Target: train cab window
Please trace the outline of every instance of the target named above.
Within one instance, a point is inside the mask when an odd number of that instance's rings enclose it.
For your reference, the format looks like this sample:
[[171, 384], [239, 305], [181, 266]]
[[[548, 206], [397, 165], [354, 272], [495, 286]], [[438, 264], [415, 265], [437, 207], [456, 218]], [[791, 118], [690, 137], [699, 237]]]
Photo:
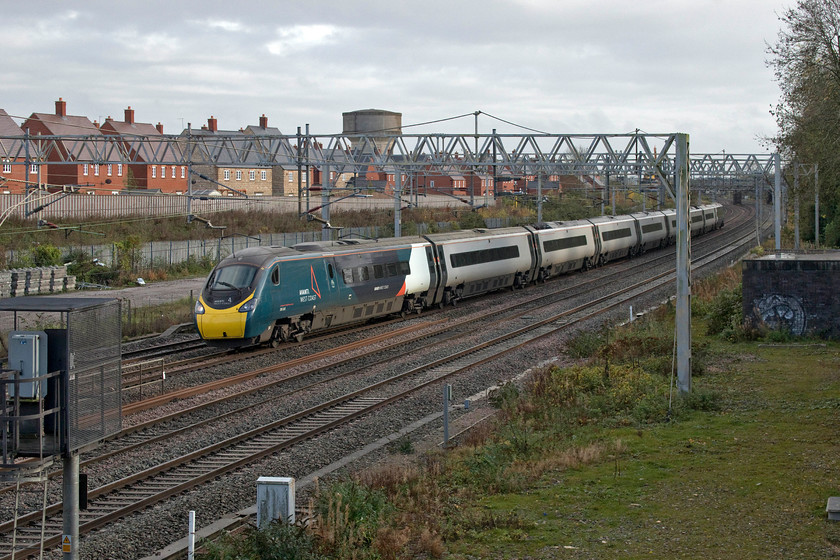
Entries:
[[275, 265], [272, 270], [271, 274], [271, 278], [272, 284], [276, 286], [279, 285], [280, 281], [279, 265]]
[[239, 290], [250, 286], [257, 272], [257, 267], [249, 265], [244, 265], [238, 264], [219, 268], [210, 276], [207, 286], [210, 290]]

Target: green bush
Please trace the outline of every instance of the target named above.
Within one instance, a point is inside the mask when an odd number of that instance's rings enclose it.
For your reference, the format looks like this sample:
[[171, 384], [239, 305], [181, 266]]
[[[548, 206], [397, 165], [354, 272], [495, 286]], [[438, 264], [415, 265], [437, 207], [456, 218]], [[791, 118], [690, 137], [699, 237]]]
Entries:
[[720, 335], [734, 328], [740, 327], [743, 323], [742, 292], [742, 286], [738, 285], [737, 287], [731, 290], [723, 290], [709, 303], [706, 315], [707, 321], [707, 332], [711, 335]]
[[37, 267], [42, 267], [53, 266], [63, 264], [62, 253], [61, 249], [50, 244], [42, 244], [34, 247], [30, 250], [33, 265]]
[[207, 551], [195, 556], [201, 560], [319, 560], [327, 558], [316, 552], [315, 540], [300, 526], [275, 522], [268, 525], [261, 530], [253, 526], [249, 526], [242, 535], [234, 535], [226, 534], [218, 542], [203, 542], [200, 546]]

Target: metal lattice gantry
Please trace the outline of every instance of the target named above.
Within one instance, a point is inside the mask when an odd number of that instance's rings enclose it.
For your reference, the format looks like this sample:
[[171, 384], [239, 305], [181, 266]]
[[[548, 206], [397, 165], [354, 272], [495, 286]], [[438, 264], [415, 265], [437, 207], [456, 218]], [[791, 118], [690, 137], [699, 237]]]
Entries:
[[[0, 138], [0, 158], [7, 161], [24, 160], [34, 163], [114, 163], [135, 164], [247, 166], [327, 166], [338, 173], [399, 169], [404, 173], [441, 172], [463, 172], [478, 169], [518, 176], [545, 174], [644, 174], [673, 180], [676, 134], [629, 133], [625, 134], [411, 134], [389, 135], [341, 134], [322, 135], [308, 134], [285, 135], [275, 134], [224, 133], [188, 130], [179, 135], [114, 135], [92, 134], [73, 136], [17, 136]], [[737, 177], [773, 174], [772, 154], [719, 154], [691, 155], [689, 171], [691, 177]]]

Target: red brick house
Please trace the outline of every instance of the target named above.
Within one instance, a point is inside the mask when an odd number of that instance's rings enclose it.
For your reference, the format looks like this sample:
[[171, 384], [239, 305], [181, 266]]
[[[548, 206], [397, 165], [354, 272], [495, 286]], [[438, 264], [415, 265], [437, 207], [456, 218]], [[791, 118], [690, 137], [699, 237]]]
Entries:
[[[77, 186], [80, 192], [91, 194], [111, 194], [124, 189], [125, 172], [124, 165], [120, 162], [105, 162], [101, 164], [74, 163], [74, 160], [91, 159], [91, 153], [85, 143], [79, 140], [65, 138], [57, 144], [47, 164], [46, 178], [42, 177], [49, 186]], [[67, 137], [102, 136], [98, 126], [86, 117], [67, 115], [66, 101], [60, 98], [56, 103], [55, 114], [33, 113], [24, 123], [21, 128], [29, 132], [33, 142], [38, 143], [37, 135], [51, 135]]]
[[30, 157], [28, 169], [27, 164], [25, 141], [23, 131], [8, 114], [5, 110], [0, 109], [0, 178], [0, 194], [21, 194], [25, 192], [28, 179], [31, 187], [37, 187], [39, 180], [39, 166], [34, 159], [36, 154], [33, 148], [29, 150]]
[[[152, 139], [162, 136], [162, 125], [155, 126], [148, 123], [136, 123], [134, 111], [130, 106], [124, 111], [124, 121], [118, 121], [108, 117], [105, 122], [100, 128], [100, 132], [105, 135], [118, 135], [123, 137], [125, 149], [129, 153], [131, 160], [140, 162], [127, 165], [124, 184], [127, 189], [136, 189], [175, 194], [185, 194], [188, 189], [189, 181], [187, 165], [166, 165], [145, 163], [145, 154], [162, 153], [164, 147]], [[140, 152], [134, 137], [146, 136], [150, 139]]]

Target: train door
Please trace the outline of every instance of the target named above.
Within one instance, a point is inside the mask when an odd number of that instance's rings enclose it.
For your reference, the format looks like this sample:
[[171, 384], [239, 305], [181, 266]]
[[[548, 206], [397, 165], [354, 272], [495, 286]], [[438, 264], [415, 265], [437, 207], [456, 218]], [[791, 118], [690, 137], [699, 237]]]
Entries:
[[438, 266], [436, 263], [433, 246], [426, 246], [425, 249], [429, 275], [429, 287], [427, 295], [427, 305], [430, 306], [437, 302], [437, 295], [441, 285], [441, 280]]
[[434, 294], [429, 301], [429, 305], [433, 305], [442, 303], [448, 278], [447, 270], [443, 248], [441, 245], [436, 245], [430, 241], [433, 245], [427, 249], [427, 256], [430, 260], [430, 268], [432, 263], [434, 264], [437, 279], [436, 284], [436, 289], [432, 292], [430, 284], [430, 293]]
[[528, 233], [528, 242], [531, 259], [531, 267], [528, 278], [528, 281], [533, 282], [537, 280], [538, 272], [542, 266], [542, 252], [539, 247], [540, 240], [538, 232], [533, 232], [529, 230]]

